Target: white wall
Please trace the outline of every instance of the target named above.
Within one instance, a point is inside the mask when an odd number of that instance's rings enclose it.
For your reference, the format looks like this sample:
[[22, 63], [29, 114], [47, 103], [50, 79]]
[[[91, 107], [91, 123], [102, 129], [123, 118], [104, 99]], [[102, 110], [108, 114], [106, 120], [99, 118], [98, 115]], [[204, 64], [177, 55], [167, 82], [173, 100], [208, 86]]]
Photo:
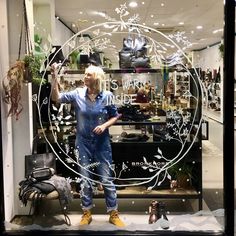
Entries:
[[221, 104], [221, 112], [215, 112], [208, 109], [203, 110], [203, 114], [206, 114], [208, 117], [220, 122], [223, 122], [223, 73], [223, 60], [220, 56], [219, 49], [218, 49], [220, 44], [216, 44], [218, 45], [215, 45], [200, 51], [193, 52], [193, 66], [196, 68], [201, 68], [204, 72], [208, 69], [213, 72], [213, 69], [217, 70], [217, 72], [220, 66], [221, 79], [220, 88], [221, 88], [220, 92]]
[[199, 67], [206, 71], [207, 67], [208, 68], [212, 69], [210, 70], [217, 69], [217, 71], [220, 65], [222, 71], [221, 72], [223, 71], [223, 61], [221, 57], [220, 58], [219, 50], [218, 48], [220, 44], [218, 44], [200, 51], [197, 51], [193, 53], [193, 63], [195, 67]]
[[[13, 164], [13, 154], [12, 145], [13, 147], [12, 138], [12, 119], [10, 118], [7, 119], [8, 106], [2, 100], [3, 96], [1, 96], [1, 106], [2, 120], [1, 118], [2, 126], [2, 135], [3, 141], [2, 145], [3, 153], [2, 152], [3, 158], [4, 184], [4, 191], [5, 213], [5, 220], [8, 221], [15, 215], [14, 199], [15, 193], [15, 189], [11, 186], [14, 186], [14, 182], [13, 177], [14, 179]], [[1, 90], [0, 94], [2, 95], [4, 94], [2, 86], [2, 80], [6, 77], [6, 73], [9, 68], [9, 53], [8, 30], [8, 24], [7, 5], [11, 1], [4, 0], [0, 0], [1, 17], [0, 18], [0, 53], [0, 90]]]
[[[63, 46], [63, 44], [74, 35], [70, 30], [57, 19], [55, 19], [55, 28], [54, 41], [55, 45], [58, 45]], [[71, 50], [72, 49], [68, 47], [68, 45], [64, 46], [66, 47], [63, 47], [63, 52], [64, 56], [68, 56]]]
[[[31, 93], [31, 84], [27, 85], [22, 83], [21, 94], [21, 102], [23, 106], [23, 109], [19, 116], [19, 120], [12, 116], [12, 139], [13, 143], [11, 144], [13, 149], [13, 173], [12, 175], [13, 179], [13, 183], [11, 182], [11, 178], [8, 177], [8, 173], [6, 173], [6, 177], [8, 182], [6, 186], [11, 186], [11, 189], [14, 193], [14, 214], [23, 214], [28, 213], [28, 209], [21, 207], [22, 204], [19, 200], [18, 196], [19, 182], [24, 179], [24, 155], [31, 153], [31, 146], [33, 133], [32, 126], [32, 99], [30, 99]], [[7, 12], [9, 16], [8, 17], [9, 33], [8, 31], [9, 41], [9, 45], [10, 61], [11, 65], [15, 64], [18, 54], [19, 41], [19, 37], [21, 29], [22, 16], [23, 12], [23, 0], [19, 1], [11, 0], [7, 1], [8, 5]], [[22, 52], [21, 59], [23, 59], [25, 52], [25, 35], [23, 35], [22, 42]], [[32, 2], [27, 0], [28, 1], [27, 6], [32, 9]], [[29, 22], [33, 22], [29, 15]], [[23, 27], [23, 33], [25, 32]], [[8, 201], [5, 202], [8, 204]]]

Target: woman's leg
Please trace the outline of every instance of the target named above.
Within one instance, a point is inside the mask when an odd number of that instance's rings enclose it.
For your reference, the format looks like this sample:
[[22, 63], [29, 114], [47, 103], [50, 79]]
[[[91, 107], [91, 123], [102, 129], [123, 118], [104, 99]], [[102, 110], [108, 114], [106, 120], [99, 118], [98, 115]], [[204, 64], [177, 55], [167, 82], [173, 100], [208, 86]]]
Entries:
[[106, 204], [107, 208], [107, 212], [109, 212], [113, 210], [117, 210], [118, 205], [117, 204], [117, 198], [116, 189], [114, 184], [112, 180], [112, 174], [111, 161], [112, 155], [110, 150], [100, 150], [96, 152], [96, 158], [98, 162], [99, 160], [99, 164], [97, 167], [97, 173], [99, 174], [99, 178], [101, 183], [103, 186]]
[[77, 145], [77, 146], [79, 153], [79, 164], [81, 165], [79, 168], [79, 173], [81, 174], [80, 178], [81, 178], [80, 184], [80, 188], [81, 188], [80, 192], [82, 207], [83, 210], [87, 210], [91, 209], [93, 205], [92, 198], [93, 194], [92, 183], [93, 182], [88, 179], [92, 179], [92, 175], [89, 171], [89, 167], [93, 161], [92, 154], [92, 145], [89, 143], [84, 141], [80, 141]]

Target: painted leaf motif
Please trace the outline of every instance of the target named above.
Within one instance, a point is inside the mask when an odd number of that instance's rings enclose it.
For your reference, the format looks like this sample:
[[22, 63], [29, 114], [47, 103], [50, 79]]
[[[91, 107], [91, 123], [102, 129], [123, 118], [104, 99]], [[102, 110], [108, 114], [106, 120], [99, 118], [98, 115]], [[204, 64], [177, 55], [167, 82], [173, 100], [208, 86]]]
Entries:
[[148, 167], [146, 166], [142, 166], [142, 169], [146, 170]]
[[162, 152], [158, 146], [158, 153], [161, 155], [163, 155]]
[[46, 96], [43, 101], [43, 104], [48, 104], [48, 98]]
[[128, 168], [126, 164], [123, 162], [122, 165], [122, 169], [124, 170]]
[[144, 162], [147, 163], [147, 161], [145, 157], [143, 157]]
[[117, 27], [113, 29], [112, 32], [114, 32], [118, 31], [119, 27]]
[[100, 31], [100, 29], [98, 29], [92, 32], [94, 33], [92, 34], [99, 35]]
[[32, 97], [32, 101], [36, 102], [37, 100], [37, 94], [33, 94]]
[[[45, 42], [45, 44], [43, 44], [43, 50], [47, 52], [48, 50], [48, 46]], [[53, 48], [52, 51], [53, 53]], [[55, 49], [54, 50], [55, 52]]]
[[167, 174], [167, 177], [170, 181], [172, 179], [170, 174]]
[[73, 40], [69, 42], [68, 45], [69, 47], [73, 49], [74, 47], [75, 49], [76, 42], [77, 41]]
[[161, 159], [163, 157], [159, 155], [154, 155], [154, 157], [158, 158], [156, 159]]
[[52, 44], [52, 39], [49, 33], [47, 39], [50, 44]]
[[44, 64], [41, 64], [40, 69], [40, 73], [44, 71], [45, 71], [45, 67]]

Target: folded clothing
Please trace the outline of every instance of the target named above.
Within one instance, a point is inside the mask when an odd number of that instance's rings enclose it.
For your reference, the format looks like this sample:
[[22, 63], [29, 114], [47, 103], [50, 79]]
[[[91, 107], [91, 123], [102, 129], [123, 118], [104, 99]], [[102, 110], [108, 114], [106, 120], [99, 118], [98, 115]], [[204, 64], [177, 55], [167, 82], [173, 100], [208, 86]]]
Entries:
[[121, 135], [123, 143], [124, 142], [144, 142], [148, 140], [149, 138], [150, 137], [145, 134], [132, 133], [126, 134], [128, 133], [124, 132]]

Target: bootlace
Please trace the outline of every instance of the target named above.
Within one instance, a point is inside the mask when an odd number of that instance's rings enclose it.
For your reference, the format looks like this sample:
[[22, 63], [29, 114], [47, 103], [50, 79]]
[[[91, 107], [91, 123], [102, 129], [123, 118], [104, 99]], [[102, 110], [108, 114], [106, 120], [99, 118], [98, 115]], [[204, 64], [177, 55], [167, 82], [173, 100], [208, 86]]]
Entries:
[[88, 218], [90, 216], [90, 212], [88, 211], [84, 211], [82, 218]]
[[119, 218], [118, 212], [116, 211], [115, 211], [111, 213], [111, 218], [115, 219], [113, 218]]

